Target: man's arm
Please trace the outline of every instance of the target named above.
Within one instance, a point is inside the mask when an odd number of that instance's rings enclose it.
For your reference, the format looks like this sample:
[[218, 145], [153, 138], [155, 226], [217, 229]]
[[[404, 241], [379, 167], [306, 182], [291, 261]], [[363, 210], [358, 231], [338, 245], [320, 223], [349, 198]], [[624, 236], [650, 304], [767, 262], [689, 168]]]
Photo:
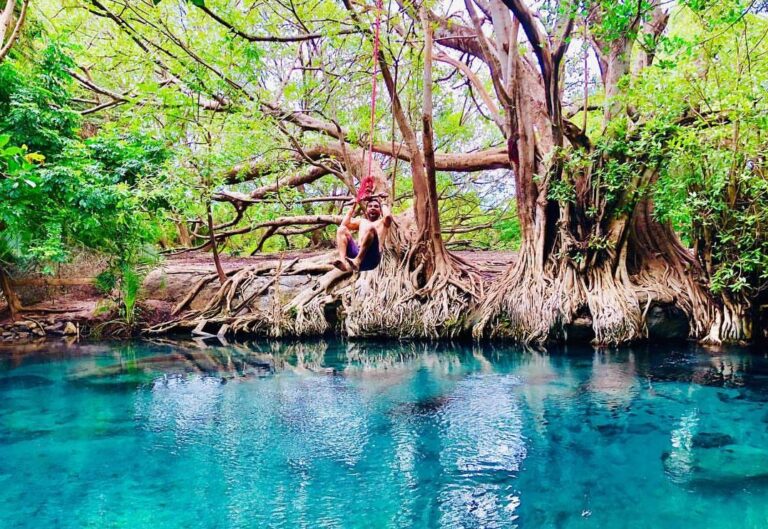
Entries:
[[359, 222], [354, 218], [354, 214], [360, 202], [355, 201], [345, 215], [340, 225], [347, 228], [351, 231], [359, 230]]
[[385, 228], [389, 228], [393, 221], [393, 217], [391, 211], [389, 207], [386, 203], [382, 203], [383, 224]]

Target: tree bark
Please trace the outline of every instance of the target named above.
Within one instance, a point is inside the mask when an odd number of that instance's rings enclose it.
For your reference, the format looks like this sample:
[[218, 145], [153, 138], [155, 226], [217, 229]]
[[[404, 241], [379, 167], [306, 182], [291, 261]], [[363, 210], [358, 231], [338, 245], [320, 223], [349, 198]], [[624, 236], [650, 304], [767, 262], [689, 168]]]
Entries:
[[[0, 14], [0, 64], [5, 59], [18, 38], [27, 15], [27, 8], [29, 5], [29, 0], [22, 0], [21, 5], [21, 9], [14, 25], [13, 18], [13, 10], [16, 5], [16, 0], [6, 0], [5, 6]], [[10, 35], [6, 38], [6, 33], [10, 30]]]
[[215, 266], [220, 283], [223, 284], [226, 282], [227, 278], [220, 261], [212, 216], [211, 204], [208, 201], [207, 208], [207, 220], [208, 224], [210, 245]]
[[10, 35], [5, 40], [5, 34], [12, 24], [13, 13], [13, 9], [15, 5], [15, 0], [7, 0], [5, 8], [0, 15], [0, 63], [3, 61], [18, 38], [22, 27], [25, 21], [29, 0], [23, 0], [20, 11]]
[[182, 247], [188, 247], [192, 246], [192, 241], [189, 230], [187, 224], [186, 220], [179, 220], [174, 222], [176, 223], [179, 238], [179, 242]]
[[9, 275], [6, 270], [0, 267], [0, 288], [6, 301], [10, 315], [12, 320], [16, 321], [18, 314], [24, 309], [16, 293]]

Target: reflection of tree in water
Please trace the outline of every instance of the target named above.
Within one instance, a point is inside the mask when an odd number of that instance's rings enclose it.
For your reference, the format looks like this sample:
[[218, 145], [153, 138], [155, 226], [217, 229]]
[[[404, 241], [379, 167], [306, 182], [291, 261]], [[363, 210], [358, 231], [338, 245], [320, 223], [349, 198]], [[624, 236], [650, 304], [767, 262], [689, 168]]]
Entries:
[[[264, 340], [215, 345], [200, 341], [176, 342], [157, 340], [151, 353], [136, 357], [133, 347], [128, 345], [114, 349], [115, 362], [80, 374], [78, 378], [105, 379], [132, 374], [143, 374], [144, 378], [159, 375], [197, 374], [225, 379], [241, 379], [268, 375], [283, 371], [329, 373], [333, 364], [335, 373], [349, 377], [395, 381], [408, 374], [424, 368], [436, 374], [445, 374], [462, 370], [462, 361], [469, 356], [468, 349], [449, 344], [440, 345], [421, 342], [409, 342], [400, 344], [365, 342], [343, 343], [341, 352], [330, 354], [328, 343], [324, 341], [299, 342]], [[486, 370], [491, 369], [491, 363], [476, 347], [471, 356]]]
[[752, 376], [764, 369], [764, 360], [747, 350], [731, 348], [726, 351], [713, 350], [690, 344], [675, 347], [661, 355], [656, 354], [652, 346], [648, 346], [645, 357], [649, 365], [640, 367], [641, 374], [651, 382], [691, 382], [702, 386], [723, 387], [741, 387], [748, 383]]
[[146, 382], [160, 375], [167, 376], [191, 374], [230, 380], [245, 379], [273, 374], [282, 371], [321, 371], [328, 346], [325, 342], [298, 343], [267, 341], [241, 343], [216, 346], [191, 341], [181, 343], [155, 342], [151, 353], [140, 356], [136, 355], [136, 347], [130, 344], [114, 349], [115, 362], [105, 366], [99, 366], [76, 375], [73, 379], [81, 382], [104, 383], [121, 380], [125, 383], [132, 377], [137, 383]]
[[440, 345], [421, 342], [407, 342], [395, 344], [368, 342], [348, 342], [342, 359], [344, 365], [341, 374], [353, 380], [364, 381], [360, 386], [361, 391], [371, 394], [377, 394], [404, 383], [413, 377], [420, 370], [424, 369], [434, 376], [439, 376], [461, 369], [460, 349], [449, 344]]
[[346, 360], [345, 373], [365, 375], [386, 371], [403, 369], [412, 370], [424, 367], [434, 370], [446, 372], [456, 368], [461, 365], [461, 349], [450, 344], [438, 344], [423, 342], [409, 342], [393, 344], [385, 344], [366, 342], [351, 342], [346, 345], [345, 362]]
[[40, 361], [49, 362], [56, 360], [70, 359], [73, 355], [80, 357], [100, 354], [111, 348], [105, 344], [84, 344], [76, 342], [74, 338], [65, 337], [64, 339], [57, 341], [42, 339], [35, 341], [23, 343], [0, 343], [0, 368], [16, 368], [27, 362], [36, 362]]
[[587, 386], [595, 403], [613, 410], [628, 407], [637, 395], [640, 389], [636, 366], [635, 355], [631, 350], [609, 351], [598, 350], [594, 353], [592, 365], [592, 372]]
[[195, 365], [208, 364], [209, 368], [206, 373], [225, 375], [229, 375], [235, 378], [248, 378], [252, 376], [260, 376], [285, 371], [322, 371], [325, 354], [328, 348], [328, 344], [322, 341], [305, 343], [295, 342], [253, 341], [240, 343], [219, 347], [208, 347], [186, 355]]
[[750, 355], [744, 355], [740, 356], [732, 355], [717, 355], [709, 357], [709, 364], [699, 365], [693, 372], [692, 381], [698, 384], [714, 386], [743, 386], [745, 374], [750, 372], [752, 365], [752, 359]]
[[[556, 369], [549, 354], [529, 349], [521, 358], [515, 372], [520, 378], [522, 382], [519, 391], [525, 400], [533, 421], [533, 425], [537, 432], [545, 439], [549, 422], [546, 416], [547, 410], [553, 400], [557, 401], [560, 395], [572, 393], [571, 384], [562, 379], [563, 374]], [[553, 385], [553, 381], [559, 381], [564, 383]]]

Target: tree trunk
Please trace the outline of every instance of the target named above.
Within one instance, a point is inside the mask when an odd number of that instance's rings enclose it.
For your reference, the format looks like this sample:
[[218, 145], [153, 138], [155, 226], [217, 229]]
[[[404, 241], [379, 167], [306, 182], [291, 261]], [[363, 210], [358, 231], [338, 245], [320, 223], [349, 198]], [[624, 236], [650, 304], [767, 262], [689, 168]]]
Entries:
[[207, 203], [207, 220], [209, 231], [210, 245], [216, 270], [220, 283], [223, 284], [226, 282], [227, 278], [220, 261], [215, 235], [210, 202]]
[[192, 246], [192, 241], [189, 230], [187, 224], [186, 220], [180, 220], [175, 222], [177, 228], [179, 240], [179, 244], [183, 247], [187, 248]]
[[11, 319], [15, 321], [18, 315], [23, 309], [23, 307], [13, 287], [9, 274], [0, 266], [0, 288], [6, 301], [10, 313]]

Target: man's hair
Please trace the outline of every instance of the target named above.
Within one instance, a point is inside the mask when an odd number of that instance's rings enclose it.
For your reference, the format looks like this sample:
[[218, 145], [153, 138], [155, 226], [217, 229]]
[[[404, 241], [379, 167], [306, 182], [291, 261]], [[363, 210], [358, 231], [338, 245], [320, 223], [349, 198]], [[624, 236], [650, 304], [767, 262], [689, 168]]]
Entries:
[[380, 199], [377, 197], [372, 197], [367, 200], [367, 202], [366, 207], [372, 203], [377, 203], [380, 208], [382, 204]]

